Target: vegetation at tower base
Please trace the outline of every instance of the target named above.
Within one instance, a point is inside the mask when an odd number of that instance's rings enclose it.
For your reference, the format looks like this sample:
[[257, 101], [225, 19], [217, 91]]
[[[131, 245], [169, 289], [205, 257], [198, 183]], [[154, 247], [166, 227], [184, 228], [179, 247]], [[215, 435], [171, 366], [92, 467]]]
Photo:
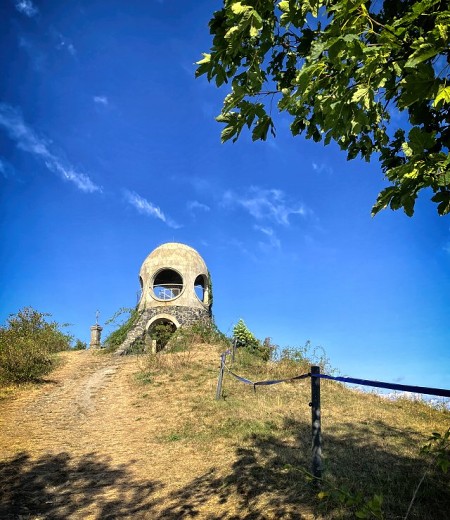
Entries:
[[122, 307], [117, 311], [116, 311], [112, 317], [105, 321], [105, 325], [116, 323], [121, 316], [129, 314], [129, 316], [126, 320], [119, 324], [119, 327], [114, 331], [104, 340], [103, 345], [106, 351], [114, 351], [125, 341], [126, 337], [138, 320], [141, 314], [137, 308], [128, 308]]
[[413, 215], [417, 194], [425, 188], [431, 188], [438, 213], [442, 216], [450, 211], [450, 94], [449, 73], [450, 63], [449, 40], [450, 11], [447, 0], [383, 0], [379, 2], [363, 0], [224, 0], [222, 9], [214, 13], [209, 25], [213, 37], [212, 48], [197, 64], [196, 77], [204, 74], [219, 87], [231, 82], [231, 92], [225, 97], [222, 111], [216, 120], [225, 124], [221, 141], [236, 140], [245, 126], [251, 130], [253, 140], [265, 140], [269, 132], [275, 135], [273, 113], [275, 106], [290, 117], [292, 135], [300, 134], [326, 144], [335, 141], [351, 160], [359, 155], [367, 161], [374, 156], [378, 158], [389, 185], [381, 191], [372, 210], [372, 215], [389, 206], [393, 210], [402, 208], [408, 216]]
[[51, 314], [41, 313], [30, 307], [26, 307], [14, 315], [10, 315], [5, 326], [0, 327], [0, 382], [9, 383], [18, 383], [38, 380], [52, 370], [55, 363], [55, 353], [68, 350], [71, 346], [72, 336], [61, 331], [62, 326], [55, 322], [45, 321]]

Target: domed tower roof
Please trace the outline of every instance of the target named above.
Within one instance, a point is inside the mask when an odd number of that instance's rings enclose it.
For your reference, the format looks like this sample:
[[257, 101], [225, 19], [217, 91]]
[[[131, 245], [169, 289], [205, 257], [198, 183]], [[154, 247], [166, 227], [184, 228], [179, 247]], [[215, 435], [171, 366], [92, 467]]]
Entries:
[[142, 291], [139, 307], [140, 310], [173, 306], [210, 310], [210, 298], [209, 289], [210, 285], [208, 269], [203, 259], [197, 251], [191, 247], [184, 244], [172, 242], [163, 244], [158, 247], [149, 254], [142, 264], [139, 275]]

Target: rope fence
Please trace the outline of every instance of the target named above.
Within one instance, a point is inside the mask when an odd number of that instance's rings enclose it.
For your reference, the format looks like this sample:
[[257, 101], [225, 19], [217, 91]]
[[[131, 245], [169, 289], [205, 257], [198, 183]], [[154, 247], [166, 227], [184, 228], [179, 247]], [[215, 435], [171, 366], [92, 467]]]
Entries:
[[225, 370], [237, 380], [244, 384], [253, 386], [255, 393], [257, 386], [269, 386], [284, 383], [292, 382], [298, 380], [311, 379], [311, 401], [309, 404], [312, 410], [312, 472], [315, 478], [320, 479], [322, 475], [321, 446], [321, 423], [320, 400], [320, 379], [324, 379], [331, 380], [343, 383], [374, 387], [406, 392], [450, 398], [450, 389], [445, 389], [419, 386], [415, 385], [407, 385], [347, 377], [326, 375], [320, 372], [320, 367], [312, 365], [311, 372], [283, 379], [263, 380], [256, 382], [239, 375], [234, 372], [227, 366], [226, 361], [227, 355], [231, 355], [234, 362], [235, 345], [232, 351], [228, 350], [221, 354], [221, 361], [216, 392], [216, 400], [219, 400], [222, 396], [223, 379]]
[[332, 380], [344, 383], [388, 389], [413, 393], [418, 393], [426, 395], [445, 397], [450, 398], [450, 390], [430, 387], [426, 387], [414, 385], [407, 385], [349, 377], [335, 376], [319, 373], [312, 376], [311, 372], [283, 379], [255, 381], [255, 382], [237, 374], [228, 367], [225, 362], [226, 358], [231, 352], [228, 350], [221, 355], [221, 367], [236, 379], [243, 383], [254, 387], [259, 386], [267, 386], [299, 380], [305, 379], [309, 377], [317, 377], [324, 379]]

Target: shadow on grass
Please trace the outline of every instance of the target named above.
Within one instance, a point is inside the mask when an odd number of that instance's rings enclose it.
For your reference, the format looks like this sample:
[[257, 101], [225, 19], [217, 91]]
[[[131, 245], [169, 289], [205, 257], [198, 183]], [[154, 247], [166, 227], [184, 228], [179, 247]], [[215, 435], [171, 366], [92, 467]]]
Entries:
[[[310, 426], [305, 422], [286, 420], [279, 434], [290, 441], [280, 440], [275, 433], [254, 434], [230, 456], [234, 461], [229, 471], [213, 469], [195, 478], [187, 485], [162, 497], [163, 487], [161, 483], [135, 479], [127, 465], [112, 467], [108, 460], [91, 454], [75, 460], [67, 454], [48, 455], [32, 460], [25, 453], [0, 464], [0, 518], [6, 520], [41, 518], [56, 520], [87, 517], [100, 519], [133, 518], [164, 520], [190, 518], [242, 520], [327, 518], [355, 518], [355, 509], [344, 509], [338, 501], [330, 499], [320, 502], [305, 475], [310, 466]], [[324, 436], [325, 479], [337, 487], [370, 498], [377, 492], [384, 496], [383, 510], [387, 519], [404, 518], [413, 493], [426, 468], [426, 461], [416, 458], [421, 442], [413, 432], [378, 421], [364, 424], [341, 424], [338, 431], [328, 430]], [[417, 496], [408, 520], [445, 520], [449, 518], [450, 504], [450, 485], [448, 476], [429, 470]]]
[[[225, 509], [228, 502], [240, 512], [235, 516], [225, 516], [235, 520], [249, 520], [279, 518], [298, 520], [306, 518], [356, 518], [356, 508], [344, 508], [336, 498], [320, 501], [317, 497], [317, 491], [308, 480], [306, 473], [310, 468], [310, 425], [288, 419], [284, 425], [284, 430], [293, 434], [296, 439], [294, 443], [283, 442], [271, 435], [253, 435], [245, 447], [237, 448], [235, 461], [230, 472], [224, 476], [214, 470], [193, 480], [190, 485], [168, 496], [171, 505], [166, 507], [159, 518], [172, 520], [185, 517], [193, 517], [199, 514], [203, 504], [214, 498]], [[385, 424], [379, 421], [369, 425], [348, 423], [340, 427], [339, 432], [328, 431], [324, 440], [325, 466], [324, 477], [327, 482], [354, 495], [359, 493], [368, 500], [378, 493], [384, 495], [383, 510], [386, 519], [404, 518], [415, 489], [425, 470], [427, 475], [418, 493], [408, 519], [425, 520], [448, 520], [450, 508], [450, 486], [448, 476], [432, 470], [423, 459], [416, 458], [422, 442], [415, 433]], [[206, 517], [210, 520], [218, 520], [225, 515], [212, 513]], [[389, 445], [383, 442], [383, 437], [391, 437]]]
[[151, 494], [161, 485], [154, 483], [136, 481], [125, 467], [112, 468], [106, 460], [101, 460], [94, 454], [85, 455], [75, 462], [66, 452], [55, 455], [48, 455], [32, 460], [25, 454], [20, 454], [11, 460], [0, 463], [0, 519], [7, 520], [38, 518], [61, 520], [71, 518], [97, 518], [101, 519], [132, 518], [152, 508]]

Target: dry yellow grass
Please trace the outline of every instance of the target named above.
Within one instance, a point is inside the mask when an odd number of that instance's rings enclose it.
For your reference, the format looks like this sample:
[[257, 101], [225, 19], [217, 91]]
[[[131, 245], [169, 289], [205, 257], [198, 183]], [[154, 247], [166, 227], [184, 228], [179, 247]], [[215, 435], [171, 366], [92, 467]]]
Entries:
[[[219, 359], [217, 349], [208, 345], [198, 345], [187, 352], [160, 355], [150, 361], [143, 356], [116, 357], [88, 352], [63, 353], [64, 362], [43, 385], [25, 388], [0, 402], [0, 518], [85, 519], [124, 518], [161, 519], [195, 518], [204, 519], [254, 519], [353, 518], [354, 510], [342, 507], [335, 499], [318, 500], [303, 471], [310, 466], [310, 434], [309, 380], [253, 390], [228, 376], [224, 381], [224, 400], [214, 401]], [[427, 466], [418, 449], [432, 431], [442, 431], [449, 426], [450, 415], [419, 403], [406, 401], [392, 402], [350, 390], [325, 380], [322, 384], [322, 404], [326, 479], [337, 486], [347, 488], [354, 494], [360, 491], [369, 497], [379, 490], [384, 494], [386, 518], [402, 518], [416, 485]], [[449, 484], [430, 471], [419, 493], [409, 518], [445, 519], [450, 508]], [[246, 368], [248, 375], [270, 375], [274, 369], [259, 368]]]

